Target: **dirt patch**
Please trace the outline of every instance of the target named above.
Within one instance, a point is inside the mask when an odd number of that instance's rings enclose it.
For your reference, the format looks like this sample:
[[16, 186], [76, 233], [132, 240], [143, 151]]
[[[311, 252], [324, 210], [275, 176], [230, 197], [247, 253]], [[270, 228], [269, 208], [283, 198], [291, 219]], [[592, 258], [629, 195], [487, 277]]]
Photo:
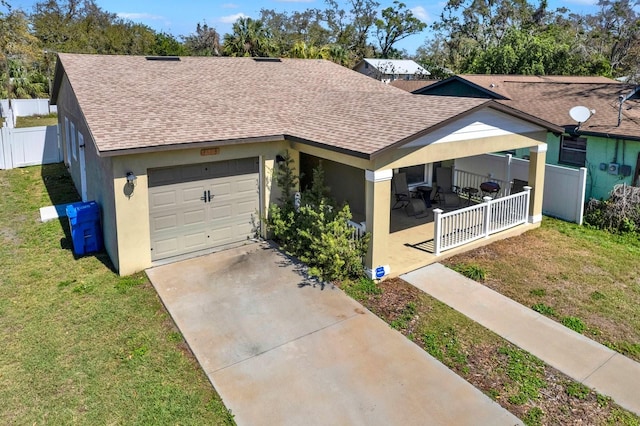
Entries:
[[[470, 325], [471, 321], [452, 310], [446, 315], [456, 315], [460, 318], [450, 322], [449, 329], [450, 337], [440, 346], [425, 341], [430, 331], [442, 326], [435, 323], [443, 318], [434, 318], [434, 312], [440, 312], [443, 308], [437, 306], [438, 302], [401, 279], [395, 278], [380, 282], [382, 293], [378, 295], [370, 295], [362, 302], [366, 307], [442, 362], [470, 383], [529, 425], [574, 425], [637, 424], [638, 418], [623, 410], [608, 399], [578, 384], [567, 376], [537, 360], [535, 374], [543, 384], [536, 396], [521, 403], [513, 403], [514, 397], [520, 388], [509, 373], [513, 369], [503, 348], [517, 349], [508, 342], [476, 324]], [[456, 358], [447, 358], [447, 350], [450, 354], [455, 348]], [[407, 306], [415, 307], [408, 317]], [[474, 327], [484, 331], [468, 333]]]

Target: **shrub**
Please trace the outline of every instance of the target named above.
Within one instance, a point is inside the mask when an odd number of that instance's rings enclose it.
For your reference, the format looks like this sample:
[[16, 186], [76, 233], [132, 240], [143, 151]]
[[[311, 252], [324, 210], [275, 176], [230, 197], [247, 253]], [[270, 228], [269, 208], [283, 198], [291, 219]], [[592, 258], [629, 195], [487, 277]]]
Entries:
[[279, 185], [289, 185], [282, 189], [283, 197], [280, 205], [270, 205], [269, 216], [266, 220], [268, 228], [274, 239], [280, 243], [283, 249], [297, 257], [309, 267], [309, 274], [326, 281], [339, 281], [349, 278], [359, 278], [364, 274], [363, 262], [368, 246], [369, 236], [366, 235], [359, 239], [352, 238], [353, 230], [347, 223], [352, 217], [348, 204], [339, 209], [326, 194], [328, 189], [324, 186], [324, 174], [321, 164], [315, 169], [312, 187], [301, 195], [301, 203], [297, 207], [293, 201], [293, 186], [298, 183], [291, 169], [291, 162], [287, 153], [284, 164], [280, 166], [276, 180]]
[[601, 229], [616, 233], [631, 233], [640, 231], [640, 188], [632, 187], [623, 184], [614, 186], [609, 199], [604, 201], [592, 199], [587, 202], [585, 210], [584, 220], [586, 224]]

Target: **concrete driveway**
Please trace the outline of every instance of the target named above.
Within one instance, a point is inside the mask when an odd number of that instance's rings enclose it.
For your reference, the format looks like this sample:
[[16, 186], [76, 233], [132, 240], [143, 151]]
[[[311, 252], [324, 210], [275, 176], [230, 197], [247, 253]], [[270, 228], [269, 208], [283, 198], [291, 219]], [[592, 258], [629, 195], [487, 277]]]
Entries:
[[302, 267], [267, 244], [256, 244], [149, 269], [147, 274], [205, 372], [239, 425], [453, 425], [513, 425], [521, 422], [475, 388], [445, 367], [337, 288], [314, 286], [305, 277]]

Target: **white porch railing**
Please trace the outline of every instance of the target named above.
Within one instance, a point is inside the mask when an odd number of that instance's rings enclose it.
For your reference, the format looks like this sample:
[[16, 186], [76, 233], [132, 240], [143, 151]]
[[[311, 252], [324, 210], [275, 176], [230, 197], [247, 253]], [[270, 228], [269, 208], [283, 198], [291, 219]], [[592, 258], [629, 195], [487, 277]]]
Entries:
[[358, 240], [362, 238], [365, 234], [366, 232], [366, 226], [365, 222], [362, 222], [358, 223], [350, 220], [346, 223], [351, 227], [352, 231], [351, 238], [353, 240]]
[[478, 190], [477, 196], [471, 196], [472, 200], [478, 201], [482, 201], [483, 194], [480, 190], [480, 185], [485, 182], [495, 182], [500, 186], [500, 190], [494, 196], [494, 198], [503, 197], [510, 193], [510, 189], [511, 183], [503, 180], [458, 169], [454, 169], [453, 176], [453, 184], [460, 188], [474, 188]]
[[483, 203], [446, 213], [439, 209], [434, 209], [434, 254], [438, 255], [442, 252], [471, 242], [482, 238], [486, 238], [493, 234], [521, 224], [527, 223], [529, 207], [531, 187], [525, 186], [525, 191], [504, 197], [495, 199], [484, 197]]

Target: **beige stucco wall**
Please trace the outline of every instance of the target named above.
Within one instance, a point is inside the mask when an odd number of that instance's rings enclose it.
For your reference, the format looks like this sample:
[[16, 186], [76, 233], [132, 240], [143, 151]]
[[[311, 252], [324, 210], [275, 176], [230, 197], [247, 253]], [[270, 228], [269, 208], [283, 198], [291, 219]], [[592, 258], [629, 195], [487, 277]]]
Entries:
[[[287, 143], [283, 142], [247, 144], [220, 147], [217, 155], [201, 155], [201, 148], [150, 153], [113, 157], [112, 166], [114, 188], [113, 197], [115, 201], [115, 226], [105, 230], [105, 239], [117, 241], [118, 269], [121, 275], [126, 275], [151, 267], [148, 184], [147, 175], [148, 169], [180, 165], [260, 156], [263, 160], [261, 164], [261, 216], [265, 215], [267, 205], [279, 197], [277, 186], [273, 180], [274, 161], [277, 154], [282, 154], [287, 148]], [[133, 172], [137, 178], [133, 193], [129, 197], [126, 185], [126, 172]], [[297, 155], [292, 156], [297, 160]]]

